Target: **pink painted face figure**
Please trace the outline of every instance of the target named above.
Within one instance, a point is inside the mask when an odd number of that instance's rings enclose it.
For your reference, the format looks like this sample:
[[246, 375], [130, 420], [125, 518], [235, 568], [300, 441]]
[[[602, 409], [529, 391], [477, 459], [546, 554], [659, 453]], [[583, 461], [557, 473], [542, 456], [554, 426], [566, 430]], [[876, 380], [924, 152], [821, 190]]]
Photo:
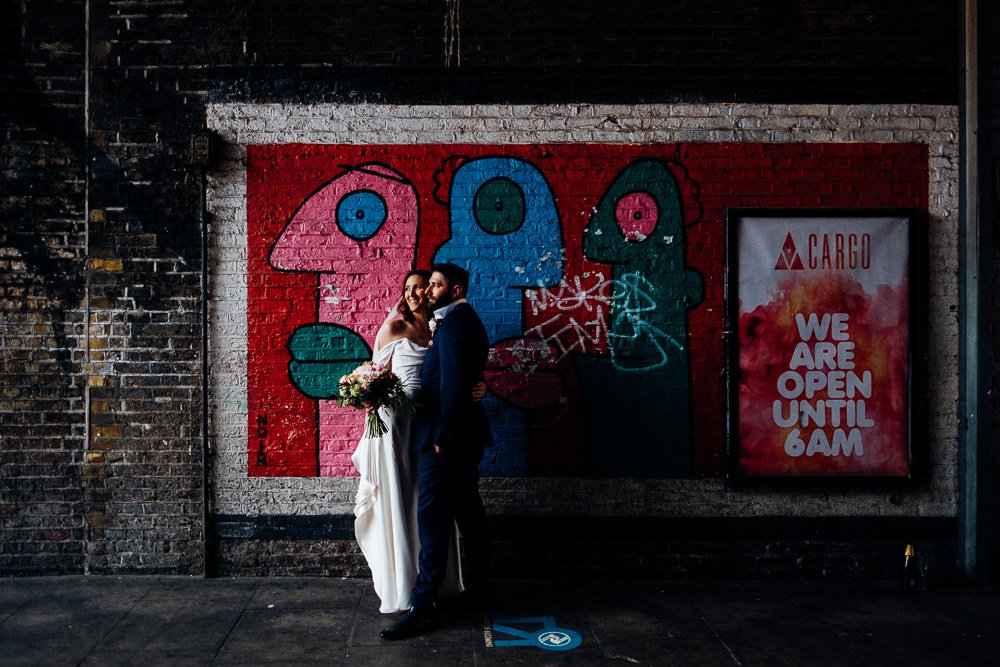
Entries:
[[414, 274], [407, 278], [403, 287], [403, 298], [411, 311], [416, 311], [424, 303], [424, 295], [427, 288], [427, 282], [422, 275]]

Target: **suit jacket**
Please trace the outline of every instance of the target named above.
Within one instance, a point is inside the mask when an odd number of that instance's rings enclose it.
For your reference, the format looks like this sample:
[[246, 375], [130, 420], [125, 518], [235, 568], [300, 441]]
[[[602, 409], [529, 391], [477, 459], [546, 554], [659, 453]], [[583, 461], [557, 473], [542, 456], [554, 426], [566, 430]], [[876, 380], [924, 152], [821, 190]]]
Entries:
[[416, 452], [428, 451], [435, 443], [448, 453], [481, 456], [482, 450], [490, 444], [491, 435], [487, 416], [483, 404], [472, 399], [472, 389], [483, 377], [489, 347], [488, 336], [479, 317], [469, 303], [462, 303], [453, 308], [439, 324], [432, 343], [425, 357], [422, 369], [421, 388], [417, 398], [416, 432], [412, 445]]

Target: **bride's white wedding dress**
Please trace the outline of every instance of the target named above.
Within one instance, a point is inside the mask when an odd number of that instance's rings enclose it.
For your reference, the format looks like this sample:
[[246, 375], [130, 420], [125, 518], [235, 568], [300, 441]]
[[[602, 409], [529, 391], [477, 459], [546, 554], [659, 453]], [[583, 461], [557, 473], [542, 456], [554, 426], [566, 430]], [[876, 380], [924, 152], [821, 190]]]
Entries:
[[[417, 466], [409, 447], [412, 411], [405, 409], [398, 411], [382, 408], [379, 413], [388, 428], [381, 437], [363, 436], [351, 458], [361, 477], [355, 500], [355, 529], [357, 540], [371, 570], [375, 590], [381, 601], [380, 611], [385, 614], [410, 608], [410, 595], [416, 578], [418, 557], [420, 548], [417, 524]], [[423, 360], [427, 349], [403, 337], [385, 345], [374, 354], [373, 361], [379, 364], [391, 363], [393, 372], [399, 377], [407, 394], [412, 398], [420, 386]], [[461, 575], [458, 562], [458, 534], [456, 530], [449, 559], [448, 571], [440, 592], [442, 596], [455, 595], [462, 591]]]

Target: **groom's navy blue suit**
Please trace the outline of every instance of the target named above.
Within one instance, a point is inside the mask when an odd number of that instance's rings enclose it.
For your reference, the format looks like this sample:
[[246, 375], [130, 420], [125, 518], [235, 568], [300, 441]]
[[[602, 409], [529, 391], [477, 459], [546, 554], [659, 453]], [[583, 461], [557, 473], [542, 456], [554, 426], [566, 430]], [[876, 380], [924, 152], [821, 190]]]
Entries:
[[[439, 323], [433, 342], [425, 356], [422, 371], [422, 382], [414, 424], [415, 432], [411, 445], [419, 457], [419, 485], [418, 522], [421, 547], [418, 576], [412, 593], [411, 604], [415, 610], [427, 609], [435, 600], [444, 577], [453, 527], [457, 523], [465, 544], [468, 566], [463, 577], [469, 589], [483, 591], [488, 580], [491, 547], [483, 505], [478, 490], [478, 465], [492, 438], [484, 406], [472, 398], [473, 387], [483, 378], [489, 345], [487, 334], [479, 317], [468, 303], [456, 304]], [[434, 452], [434, 444], [441, 446], [441, 454]]]

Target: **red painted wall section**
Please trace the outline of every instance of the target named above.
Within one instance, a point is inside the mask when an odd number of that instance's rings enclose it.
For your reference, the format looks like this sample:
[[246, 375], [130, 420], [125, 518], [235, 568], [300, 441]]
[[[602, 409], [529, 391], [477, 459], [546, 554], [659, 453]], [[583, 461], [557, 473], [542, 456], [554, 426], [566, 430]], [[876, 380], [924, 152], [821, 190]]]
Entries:
[[927, 209], [928, 147], [916, 144], [739, 144], [651, 145], [275, 145], [247, 147], [249, 475], [254, 476], [347, 476], [355, 474], [349, 458], [363, 427], [363, 416], [317, 398], [332, 360], [362, 359], [407, 270], [444, 259], [466, 264], [474, 276], [470, 296], [493, 338], [489, 405], [497, 445], [484, 459], [483, 474], [514, 476], [720, 477], [724, 467], [724, 211], [731, 207], [819, 208], [872, 207]]

